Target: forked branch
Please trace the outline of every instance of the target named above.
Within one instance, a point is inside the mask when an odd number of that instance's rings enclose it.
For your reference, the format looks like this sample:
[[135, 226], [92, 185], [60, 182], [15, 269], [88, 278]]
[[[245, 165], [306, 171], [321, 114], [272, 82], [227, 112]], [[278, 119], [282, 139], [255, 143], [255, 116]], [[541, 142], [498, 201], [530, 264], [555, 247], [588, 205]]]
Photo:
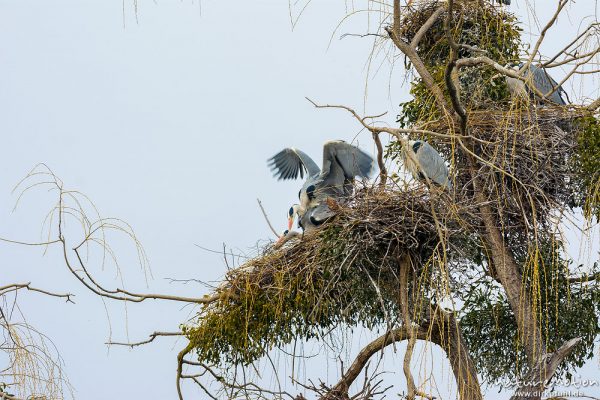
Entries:
[[74, 303], [71, 298], [75, 294], [68, 293], [64, 294], [56, 293], [41, 289], [32, 287], [30, 282], [26, 283], [15, 283], [3, 286], [0, 287], [0, 297], [8, 293], [17, 291], [21, 289], [26, 289], [30, 291], [36, 292], [47, 295], [53, 297], [64, 298], [67, 302]]
[[[383, 335], [374, 340], [362, 349], [356, 357], [351, 365], [338, 382], [323, 399], [335, 398], [333, 396], [348, 396], [348, 390], [352, 383], [357, 379], [361, 372], [366, 366], [372, 356], [386, 347], [394, 343], [405, 340], [407, 337], [406, 328], [400, 327], [387, 332]], [[424, 338], [425, 335], [420, 335]]]

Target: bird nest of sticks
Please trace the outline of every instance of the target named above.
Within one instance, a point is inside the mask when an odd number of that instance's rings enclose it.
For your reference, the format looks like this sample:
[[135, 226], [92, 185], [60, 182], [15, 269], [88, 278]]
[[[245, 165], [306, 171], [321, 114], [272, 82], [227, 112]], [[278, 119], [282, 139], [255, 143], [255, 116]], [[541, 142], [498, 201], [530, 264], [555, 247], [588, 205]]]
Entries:
[[[460, 196], [472, 196], [474, 174], [478, 176], [490, 203], [500, 220], [496, 222], [516, 245], [541, 226], [547, 229], [554, 215], [566, 209], [583, 208], [586, 218], [600, 218], [600, 126], [597, 119], [582, 106], [556, 106], [546, 102], [542, 104], [533, 99], [513, 99], [510, 95], [504, 77], [490, 66], [480, 65], [461, 69], [455, 82], [460, 100], [468, 114], [467, 135], [459, 136], [460, 129], [453, 120], [442, 114], [431, 93], [418, 77], [411, 89], [414, 99], [401, 105], [400, 127], [427, 130], [443, 135], [422, 135], [450, 162], [452, 178]], [[519, 60], [521, 44], [520, 29], [514, 16], [489, 1], [457, 0], [454, 4], [452, 20], [454, 40], [464, 45], [459, 52], [459, 58], [484, 55], [502, 64]], [[450, 47], [447, 42], [444, 24], [447, 14], [447, 3], [442, 1], [421, 1], [403, 10], [400, 34], [409, 43], [421, 34], [423, 26], [430, 22], [430, 27], [418, 41], [417, 52], [440, 87], [445, 88], [444, 77]], [[388, 150], [388, 156], [400, 157], [401, 143], [392, 143]]]
[[[503, 65], [519, 60], [521, 45], [521, 29], [515, 16], [488, 0], [483, 1], [473, 0], [455, 0], [453, 7], [451, 34], [456, 42], [461, 44], [458, 54], [459, 58], [486, 56]], [[445, 24], [448, 17], [448, 2], [439, 0], [427, 0], [402, 8], [399, 35], [406, 42], [416, 46], [416, 52], [431, 74], [434, 80], [442, 85], [450, 51]], [[503, 79], [493, 79], [498, 73], [491, 66], [463, 66], [460, 72], [460, 85], [459, 96], [466, 109], [485, 109], [509, 102], [510, 96], [507, 86]], [[442, 117], [430, 90], [417, 78], [413, 83], [411, 92], [415, 98], [422, 98], [417, 107], [403, 107], [403, 114], [411, 119], [428, 120]], [[409, 102], [404, 105], [416, 104]]]
[[447, 193], [419, 186], [405, 191], [365, 189], [358, 190], [351, 203], [336, 208], [336, 215], [319, 230], [309, 233], [297, 241], [290, 241], [280, 248], [270, 245], [264, 249], [264, 254], [228, 272], [224, 281], [215, 292], [217, 299], [202, 308], [196, 325], [184, 329], [201, 362], [217, 365], [237, 365], [249, 363], [263, 356], [272, 348], [280, 348], [294, 340], [323, 339], [338, 326], [350, 327], [359, 325], [371, 328], [383, 327], [400, 319], [398, 300], [400, 258], [410, 256], [413, 268], [412, 274], [424, 282], [422, 290], [434, 290], [443, 260], [464, 257], [465, 242], [472, 240], [465, 223], [468, 207], [459, 208]]
[[[599, 191], [600, 187], [600, 131], [598, 123], [584, 108], [551, 106], [536, 107], [532, 104], [524, 108], [517, 107], [507, 110], [472, 112], [469, 117], [468, 137], [460, 137], [460, 141], [436, 138], [428, 138], [448, 160], [452, 160], [455, 185], [460, 192], [456, 195], [463, 197], [472, 197], [472, 179], [474, 174], [478, 176], [490, 204], [501, 218], [504, 231], [518, 243], [535, 229], [541, 226], [548, 228], [553, 221], [552, 217], [565, 210], [583, 207], [587, 218], [597, 213], [600, 205]], [[425, 123], [426, 128], [438, 132], [455, 132], [457, 128], [444, 121]], [[475, 160], [475, 173], [469, 170], [467, 156]]]

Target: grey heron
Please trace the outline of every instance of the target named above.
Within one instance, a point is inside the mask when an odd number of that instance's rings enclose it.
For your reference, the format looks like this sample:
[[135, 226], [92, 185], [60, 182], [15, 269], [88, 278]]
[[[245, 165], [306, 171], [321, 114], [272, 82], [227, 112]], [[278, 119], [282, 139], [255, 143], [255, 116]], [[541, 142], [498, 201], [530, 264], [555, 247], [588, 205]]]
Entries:
[[403, 143], [402, 157], [406, 169], [412, 174], [414, 178], [425, 182], [426, 177], [431, 181], [439, 185], [444, 188], [451, 189], [452, 185], [450, 181], [447, 167], [445, 161], [441, 156], [431, 145], [424, 141], [418, 140], [417, 141], [409, 140]]
[[299, 204], [295, 204], [290, 207], [287, 214], [288, 224], [288, 228], [285, 232], [291, 231], [294, 221], [298, 216], [298, 227], [302, 228], [303, 231], [310, 231], [320, 226], [335, 214], [328, 206], [325, 199], [321, 199], [304, 211]]
[[353, 181], [355, 177], [369, 178], [374, 170], [374, 161], [372, 157], [357, 147], [340, 140], [335, 141], [327, 141], [323, 147], [323, 155], [322, 170], [306, 153], [294, 148], [286, 148], [268, 160], [269, 166], [278, 180], [283, 180], [303, 178], [306, 171], [307, 178], [298, 194], [300, 204], [293, 205], [288, 212], [288, 227], [290, 230], [296, 215], [299, 219], [299, 225], [304, 229], [311, 229], [318, 226], [334, 214], [325, 203], [327, 197], [342, 198], [351, 194], [353, 189]]
[[[520, 80], [512, 77], [506, 76], [506, 83], [513, 97], [522, 97], [527, 98], [527, 96], [534, 95], [534, 92], [530, 89], [530, 85], [552, 102], [559, 105], [566, 105], [567, 103], [563, 97], [563, 93], [568, 98], [563, 88], [548, 74], [544, 68], [530, 64], [523, 74], [525, 81]], [[523, 63], [508, 65], [517, 72], [523, 67]]]
[[[320, 226], [335, 214], [329, 207], [326, 202], [326, 199], [320, 199], [317, 203], [309, 208], [302, 214], [298, 213], [298, 225], [305, 231], [312, 231]], [[293, 219], [288, 223], [293, 225]]]

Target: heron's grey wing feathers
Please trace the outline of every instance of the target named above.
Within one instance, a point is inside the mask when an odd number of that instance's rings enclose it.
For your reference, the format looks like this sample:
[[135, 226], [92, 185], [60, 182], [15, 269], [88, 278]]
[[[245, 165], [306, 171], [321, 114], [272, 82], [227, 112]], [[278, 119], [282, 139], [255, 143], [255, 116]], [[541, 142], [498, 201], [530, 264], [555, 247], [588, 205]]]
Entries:
[[418, 160], [422, 171], [423, 171], [430, 180], [442, 186], [450, 188], [452, 187], [448, 177], [448, 170], [445, 161], [437, 151], [430, 145], [426, 142], [421, 142], [421, 145], [416, 154]]
[[357, 176], [367, 178], [371, 177], [374, 167], [374, 161], [372, 157], [357, 147], [342, 141], [330, 141], [325, 143], [323, 150], [323, 166], [322, 170], [324, 175], [332, 171], [330, 170], [335, 167], [341, 168], [343, 174], [346, 179], [352, 179]]
[[278, 153], [268, 160], [268, 164], [275, 176], [279, 180], [297, 179], [299, 175], [303, 179], [305, 170], [307, 171], [309, 176], [316, 174], [319, 172], [318, 166], [316, 164], [311, 158], [302, 151], [292, 148], [286, 148]]
[[302, 151], [297, 149], [293, 149], [298, 156], [301, 160], [308, 173], [308, 176], [312, 176], [316, 175], [320, 173], [320, 170], [318, 166], [312, 159], [312, 158]]
[[564, 93], [566, 96], [566, 93], [563, 88], [563, 87], [558, 84], [544, 69], [543, 71], [549, 82], [549, 87], [545, 93], [543, 94], [547, 94], [551, 89], [556, 89], [547, 97], [555, 103], [561, 105], [566, 105], [566, 102], [562, 96]]
[[372, 174], [374, 167], [374, 161], [372, 157], [358, 148], [343, 141], [330, 141], [325, 143], [323, 150], [323, 166], [321, 174], [322, 180], [320, 187], [320, 194], [330, 196], [339, 196], [351, 193], [351, 183], [356, 176], [367, 178]]
[[529, 70], [531, 74], [532, 82], [536, 89], [543, 94], [549, 99], [553, 102], [560, 105], [567, 105], [561, 94], [564, 93], [564, 89], [548, 74], [546, 70], [535, 65], [530, 65]]
[[330, 209], [326, 203], [323, 202], [321, 203], [311, 210], [311, 216], [313, 220], [313, 221], [322, 222], [329, 218], [330, 218], [336, 214]]
[[302, 217], [301, 223], [304, 228], [305, 232], [309, 232], [317, 228], [336, 214], [332, 211], [324, 201], [323, 201], [315, 206], [307, 210], [305, 214]]
[[344, 185], [351, 181], [345, 177], [342, 169], [338, 166], [335, 160], [329, 168], [329, 173], [325, 173], [321, 175], [322, 179], [318, 185], [316, 194], [318, 198], [321, 198], [329, 196], [335, 196], [333, 197], [342, 196], [345, 194]]

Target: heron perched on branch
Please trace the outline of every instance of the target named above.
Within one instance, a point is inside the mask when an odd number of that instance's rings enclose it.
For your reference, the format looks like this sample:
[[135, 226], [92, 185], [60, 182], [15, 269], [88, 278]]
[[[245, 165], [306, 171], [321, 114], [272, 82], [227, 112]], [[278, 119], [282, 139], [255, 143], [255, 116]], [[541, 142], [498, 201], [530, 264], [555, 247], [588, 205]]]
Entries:
[[334, 214], [326, 204], [327, 198], [342, 199], [352, 194], [354, 177], [369, 178], [373, 172], [375, 164], [372, 157], [357, 147], [340, 140], [325, 142], [323, 149], [323, 159], [322, 170], [306, 153], [294, 148], [286, 148], [268, 160], [268, 164], [276, 177], [280, 180], [303, 178], [306, 171], [307, 178], [298, 195], [301, 203], [291, 206], [288, 212], [288, 229], [291, 229], [295, 216], [299, 217], [299, 226], [306, 230], [314, 229], [319, 226]]
[[[507, 85], [513, 97], [518, 97], [527, 98], [527, 96], [536, 97], [535, 92], [530, 88], [532, 87], [545, 96], [549, 100], [554, 103], [560, 105], [566, 105], [567, 103], [563, 97], [563, 93], [568, 98], [563, 88], [548, 74], [544, 68], [531, 64], [523, 73], [524, 81], [512, 77], [506, 76]], [[523, 63], [508, 65], [514, 70], [519, 71], [523, 67]]]
[[427, 142], [419, 140], [415, 141], [411, 140], [407, 140], [403, 145], [402, 155], [405, 168], [412, 174], [414, 178], [423, 181], [429, 180], [434, 183], [444, 188], [451, 189], [452, 185], [449, 179], [449, 174], [445, 161], [437, 151], [430, 145]]

